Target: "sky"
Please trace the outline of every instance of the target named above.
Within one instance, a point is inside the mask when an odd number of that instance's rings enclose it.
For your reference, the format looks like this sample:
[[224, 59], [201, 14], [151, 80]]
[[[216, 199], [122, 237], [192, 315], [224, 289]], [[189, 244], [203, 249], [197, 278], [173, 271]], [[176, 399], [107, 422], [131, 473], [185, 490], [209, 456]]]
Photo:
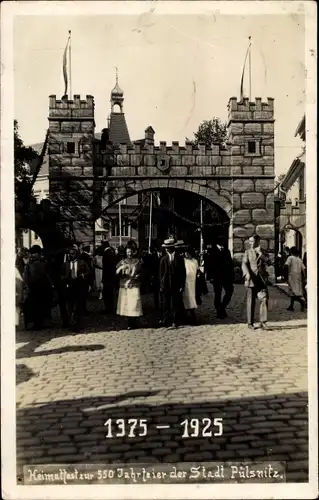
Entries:
[[[151, 125], [155, 131], [155, 141], [180, 141], [183, 145], [186, 137], [191, 138], [201, 122], [215, 116], [227, 120], [227, 104], [230, 97], [239, 96], [241, 75], [249, 36], [252, 36], [252, 101], [256, 97], [275, 98], [275, 162], [276, 174], [284, 173], [301, 150], [301, 141], [293, 136], [305, 110], [305, 29], [303, 15], [163, 15], [147, 12], [141, 15], [61, 16], [17, 16], [14, 23], [14, 45], [15, 117], [19, 123], [21, 136], [26, 145], [43, 142], [48, 124], [49, 94], [56, 94], [59, 99], [64, 93], [62, 70], [63, 53], [68, 35], [68, 30], [72, 30], [72, 93], [85, 98], [86, 94], [94, 95], [96, 132], [107, 126], [107, 117], [110, 111], [110, 93], [115, 84], [115, 66], [119, 72], [119, 83], [124, 92], [124, 110], [131, 140], [143, 139], [146, 126]], [[248, 96], [248, 71], [245, 72], [245, 89]]]

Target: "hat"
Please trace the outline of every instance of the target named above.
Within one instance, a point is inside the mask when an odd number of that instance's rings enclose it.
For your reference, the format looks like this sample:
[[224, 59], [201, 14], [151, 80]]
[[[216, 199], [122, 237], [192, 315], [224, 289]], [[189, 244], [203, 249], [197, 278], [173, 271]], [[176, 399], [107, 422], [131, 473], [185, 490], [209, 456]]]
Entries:
[[42, 253], [42, 248], [38, 245], [33, 245], [30, 250], [30, 252], [31, 254]]
[[176, 242], [174, 238], [171, 238], [164, 240], [164, 242], [162, 246], [164, 248], [174, 247]]
[[178, 240], [175, 245], [175, 248], [186, 248], [187, 246], [184, 242], [183, 240]]

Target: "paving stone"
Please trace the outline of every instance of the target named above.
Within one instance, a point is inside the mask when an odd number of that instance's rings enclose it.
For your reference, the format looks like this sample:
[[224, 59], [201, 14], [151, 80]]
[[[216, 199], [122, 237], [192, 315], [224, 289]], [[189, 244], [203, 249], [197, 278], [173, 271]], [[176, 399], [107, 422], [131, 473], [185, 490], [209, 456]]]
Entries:
[[242, 450], [250, 448], [248, 444], [240, 443], [231, 443], [227, 445], [227, 449], [230, 450]]
[[299, 471], [297, 470], [303, 471], [307, 470], [308, 466], [308, 461], [306, 460], [295, 460], [291, 461], [286, 464], [287, 466], [287, 471]]
[[59, 445], [57, 448], [53, 448], [50, 452], [50, 454], [55, 455], [61, 456], [69, 454], [74, 454], [78, 451], [77, 450], [74, 446], [63, 446]]
[[177, 454], [172, 454], [168, 455], [167, 454], [164, 458], [163, 456], [163, 461], [167, 463], [177, 463], [181, 461], [181, 456]]
[[254, 457], [259, 455], [260, 454], [260, 450], [253, 449], [249, 449], [247, 450], [238, 450], [238, 454], [242, 457]]
[[88, 431], [87, 430], [83, 428], [77, 428], [73, 429], [64, 429], [63, 428], [62, 433], [65, 434], [72, 436], [71, 435], [83, 434]]

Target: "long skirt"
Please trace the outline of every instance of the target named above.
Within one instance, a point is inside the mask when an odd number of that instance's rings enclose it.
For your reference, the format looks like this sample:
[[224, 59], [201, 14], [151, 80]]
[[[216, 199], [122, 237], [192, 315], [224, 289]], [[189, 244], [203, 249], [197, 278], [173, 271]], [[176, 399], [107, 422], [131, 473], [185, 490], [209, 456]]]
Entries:
[[20, 323], [21, 307], [17, 305], [16, 304], [15, 313], [15, 323], [16, 327], [19, 327]]
[[117, 306], [117, 314], [121, 316], [130, 317], [138, 317], [142, 316], [142, 309], [140, 288], [138, 287], [126, 288], [120, 287], [119, 292]]
[[301, 273], [297, 273], [289, 272], [288, 277], [288, 282], [290, 294], [292, 296], [302, 297], [304, 293], [304, 285]]
[[103, 286], [102, 281], [103, 274], [103, 270], [101, 269], [96, 268], [95, 271], [95, 286], [97, 291], [102, 291]]

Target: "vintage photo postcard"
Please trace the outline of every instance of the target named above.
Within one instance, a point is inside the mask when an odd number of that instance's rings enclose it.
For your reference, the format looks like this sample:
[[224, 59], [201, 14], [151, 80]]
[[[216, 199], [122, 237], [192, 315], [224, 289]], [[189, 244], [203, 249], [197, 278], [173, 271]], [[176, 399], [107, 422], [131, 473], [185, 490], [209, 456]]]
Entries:
[[5, 499], [98, 499], [317, 498], [317, 317], [316, 28], [316, 3], [307, 1], [277, 2], [169, 2], [14, 2], [4, 1], [1, 13], [1, 308], [2, 358], [2, 494]]

